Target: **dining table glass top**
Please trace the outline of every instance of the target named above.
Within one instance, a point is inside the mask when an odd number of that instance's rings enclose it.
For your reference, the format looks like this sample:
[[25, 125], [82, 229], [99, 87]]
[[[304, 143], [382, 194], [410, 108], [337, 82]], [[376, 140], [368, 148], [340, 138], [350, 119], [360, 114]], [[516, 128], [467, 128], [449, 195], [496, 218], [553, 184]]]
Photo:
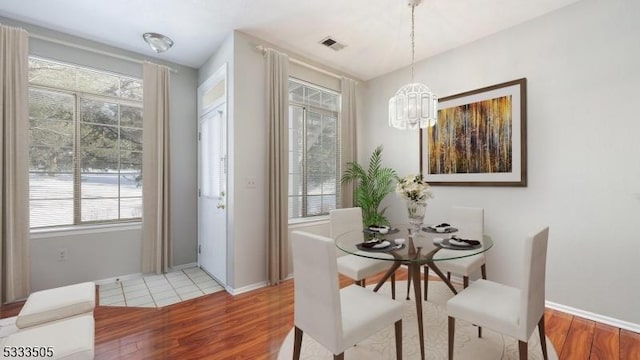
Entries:
[[[456, 234], [442, 233], [432, 233], [421, 230], [417, 233], [410, 231], [411, 225], [402, 224], [393, 226], [387, 234], [371, 232], [366, 229], [346, 232], [336, 237], [335, 242], [337, 248], [346, 253], [362, 257], [391, 261], [414, 262], [423, 263], [448, 260], [473, 256], [488, 251], [493, 245], [493, 240], [485, 234], [482, 239], [464, 239], [469, 240], [479, 240], [481, 244], [473, 246], [445, 246], [450, 245], [447, 240]], [[375, 241], [377, 247], [364, 247], [372, 245], [368, 241]], [[388, 242], [389, 246], [385, 246], [384, 241]], [[445, 239], [445, 245], [440, 244]]]

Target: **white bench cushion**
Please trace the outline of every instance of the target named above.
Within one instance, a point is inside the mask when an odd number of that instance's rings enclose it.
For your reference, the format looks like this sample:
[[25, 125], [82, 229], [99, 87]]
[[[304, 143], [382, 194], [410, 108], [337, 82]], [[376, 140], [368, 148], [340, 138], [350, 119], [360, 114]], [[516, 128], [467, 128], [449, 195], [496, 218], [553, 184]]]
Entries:
[[33, 357], [40, 359], [68, 359], [81, 360], [94, 358], [94, 321], [93, 314], [90, 313], [48, 323], [41, 325], [21, 330], [3, 339], [1, 346], [5, 347], [51, 347], [53, 351], [53, 356]]
[[35, 292], [28, 297], [16, 320], [16, 326], [21, 329], [34, 326], [48, 322], [58, 320], [85, 313], [92, 312], [95, 307], [95, 285], [92, 281], [84, 283], [51, 289]]

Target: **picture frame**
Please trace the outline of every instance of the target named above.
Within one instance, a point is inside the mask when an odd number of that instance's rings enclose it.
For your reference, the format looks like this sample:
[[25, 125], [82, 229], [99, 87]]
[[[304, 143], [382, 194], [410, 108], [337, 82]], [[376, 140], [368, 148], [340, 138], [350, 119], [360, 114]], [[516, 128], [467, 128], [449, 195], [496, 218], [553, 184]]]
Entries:
[[441, 98], [438, 103], [438, 121], [435, 126], [420, 130], [420, 171], [428, 183], [432, 185], [461, 186], [508, 186], [523, 187], [527, 186], [527, 142], [526, 121], [527, 117], [526, 88], [526, 78], [519, 79]]

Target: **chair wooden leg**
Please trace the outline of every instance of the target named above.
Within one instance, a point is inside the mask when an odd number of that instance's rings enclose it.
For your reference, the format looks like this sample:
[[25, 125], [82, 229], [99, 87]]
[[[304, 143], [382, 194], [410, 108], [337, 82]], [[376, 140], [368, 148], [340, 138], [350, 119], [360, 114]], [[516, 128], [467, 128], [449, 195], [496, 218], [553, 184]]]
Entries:
[[410, 300], [410, 294], [411, 282], [412, 280], [410, 276], [407, 281], [407, 285], [406, 300]]
[[424, 266], [424, 275], [423, 273], [424, 278], [423, 283], [424, 281], [424, 301], [427, 301], [428, 293], [428, 280], [429, 268], [428, 266]]
[[[466, 288], [469, 286], [469, 277], [467, 276], [463, 276], [463, 287]], [[482, 278], [486, 280], [486, 268], [484, 264], [481, 267]], [[482, 338], [482, 327], [480, 326], [478, 326], [478, 338]]]
[[402, 320], [398, 320], [395, 324], [395, 334], [396, 352], [396, 356], [397, 360], [402, 360]]
[[528, 360], [528, 346], [527, 342], [521, 341], [519, 341], [519, 359], [522, 360]]
[[334, 353], [334, 360], [344, 360], [344, 353], [342, 353], [335, 355]]
[[295, 327], [294, 336], [294, 337], [293, 360], [298, 360], [300, 359], [301, 349], [301, 344], [303, 335], [303, 331], [297, 327]]
[[544, 360], [548, 360], [548, 356], [546, 342], [545, 329], [544, 314], [543, 314], [538, 324], [539, 336], [543, 354], [543, 358]]
[[396, 285], [395, 280], [395, 271], [392, 275], [391, 273], [390, 279], [391, 283], [392, 299], [395, 300]]
[[366, 279], [363, 278], [361, 281], [361, 285], [362, 287], [366, 287]]
[[447, 279], [450, 283], [451, 279], [451, 272], [447, 272]]
[[448, 318], [448, 358], [449, 360], [453, 360], [454, 339], [455, 337], [455, 318], [454, 318], [450, 316]]

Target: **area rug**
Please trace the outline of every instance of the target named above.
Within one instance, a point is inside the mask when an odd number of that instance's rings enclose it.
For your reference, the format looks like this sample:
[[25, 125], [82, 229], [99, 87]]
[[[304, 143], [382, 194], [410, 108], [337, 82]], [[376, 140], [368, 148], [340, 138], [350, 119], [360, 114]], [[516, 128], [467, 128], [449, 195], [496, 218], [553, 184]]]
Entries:
[[12, 334], [17, 332], [19, 330], [18, 329], [16, 325], [17, 316], [13, 316], [15, 317], [3, 318], [5, 319], [0, 319], [0, 343], [5, 338]]
[[[459, 360], [515, 360], [519, 359], [517, 340], [502, 335], [483, 327], [483, 338], [477, 338], [477, 328], [471, 324], [460, 320], [456, 320], [456, 330], [454, 359]], [[423, 312], [425, 328], [425, 343], [426, 359], [447, 359], [447, 324], [446, 303], [453, 295], [443, 282], [433, 281], [429, 283], [429, 301], [423, 303]], [[389, 326], [364, 341], [349, 349], [345, 353], [345, 359], [352, 360], [395, 359], [395, 341], [393, 326]], [[401, 290], [396, 295], [405, 304], [403, 320], [403, 359], [408, 360], [420, 359], [420, 353], [415, 304], [413, 300], [405, 300]], [[312, 360], [331, 359], [333, 355], [305, 333], [303, 337], [301, 353], [301, 359]], [[292, 360], [293, 338], [293, 328], [288, 334], [280, 348], [278, 360]], [[529, 359], [536, 360], [543, 359], [537, 329], [529, 341]], [[551, 342], [547, 338], [547, 347], [550, 360], [558, 359]], [[378, 291], [390, 296], [390, 288], [388, 282]], [[398, 281], [396, 290], [401, 289], [406, 289], [406, 281]]]

